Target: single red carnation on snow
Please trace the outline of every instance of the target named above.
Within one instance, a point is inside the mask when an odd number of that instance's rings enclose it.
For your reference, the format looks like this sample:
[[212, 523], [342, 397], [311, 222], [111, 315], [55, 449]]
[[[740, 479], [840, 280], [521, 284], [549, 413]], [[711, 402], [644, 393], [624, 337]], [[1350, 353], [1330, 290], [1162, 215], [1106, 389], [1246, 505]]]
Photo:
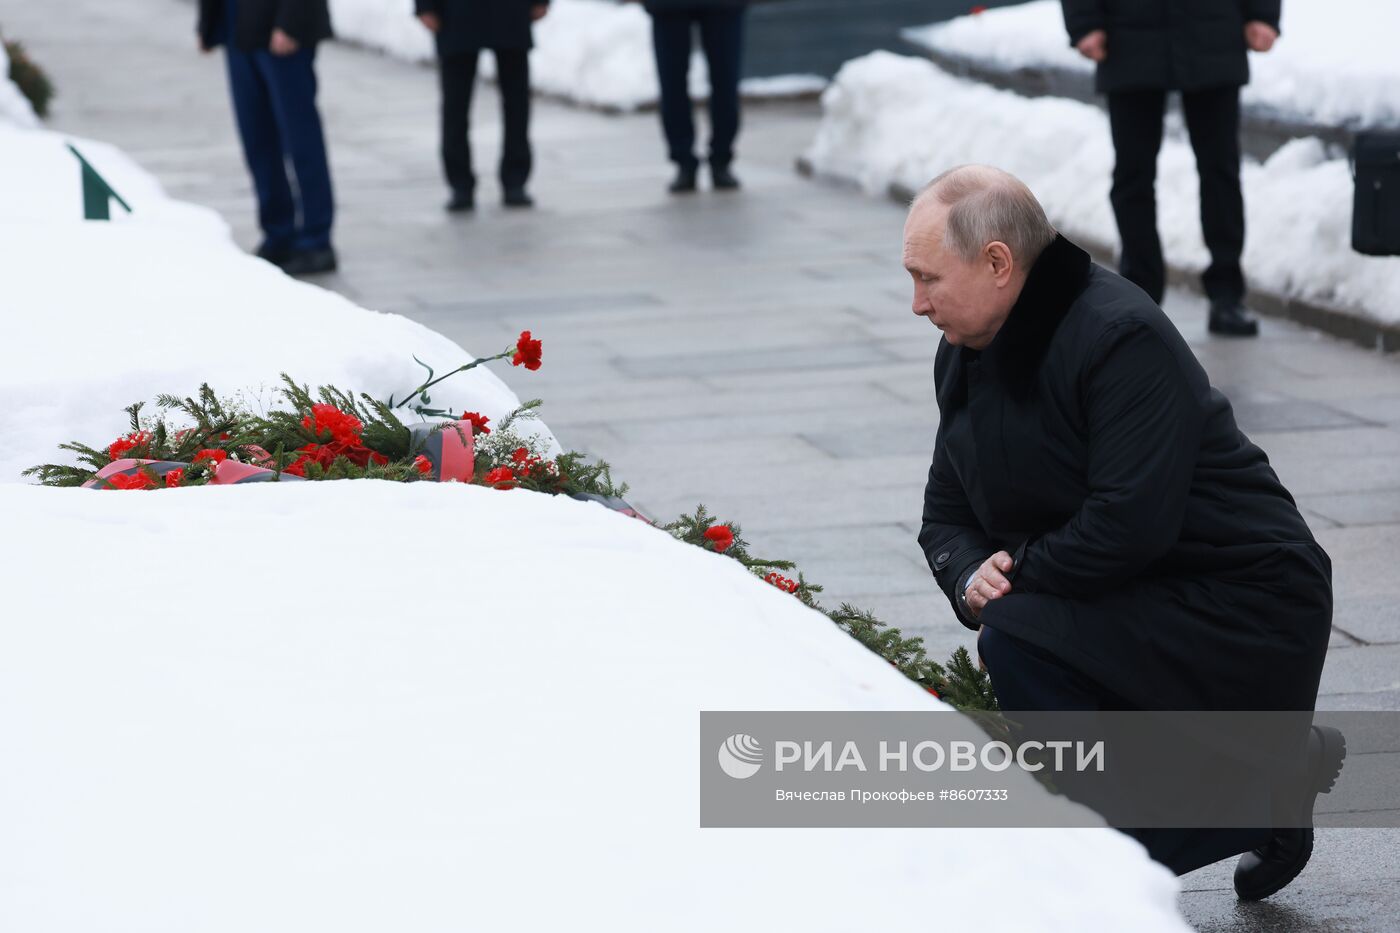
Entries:
[[150, 474], [144, 471], [139, 471], [133, 474], [117, 474], [106, 478], [109, 488], [123, 490], [151, 489], [155, 485]]
[[927, 692], [931, 693], [935, 698], [941, 698], [935, 689], [931, 687], [927, 687]]
[[415, 456], [412, 466], [420, 473], [425, 475], [430, 473], [432, 469], [432, 465], [428, 458], [422, 455]]
[[729, 548], [734, 542], [734, 536], [732, 530], [726, 525], [715, 525], [705, 531], [703, 536], [712, 543], [714, 550], [721, 553]]
[[464, 412], [459, 420], [471, 422], [473, 436], [480, 434], [489, 434], [491, 429], [487, 426], [490, 419], [476, 412]]
[[974, 15], [978, 15], [986, 12], [988, 8], [984, 5], [975, 5], [970, 10], [970, 14]]
[[164, 478], [166, 487], [171, 488], [179, 486], [183, 480], [184, 472], [182, 468], [176, 468], [166, 473]]
[[202, 449], [195, 454], [194, 461], [196, 463], [207, 460], [216, 463], [220, 463], [226, 461], [228, 457], [227, 452], [221, 449]]
[[516, 366], [523, 365], [529, 370], [534, 371], [540, 369], [542, 357], [542, 341], [531, 339], [531, 332], [527, 330], [520, 334], [512, 360], [512, 365]]
[[486, 474], [484, 481], [488, 484], [492, 484], [498, 489], [508, 489], [512, 488], [515, 480], [515, 474], [509, 467], [497, 467]]

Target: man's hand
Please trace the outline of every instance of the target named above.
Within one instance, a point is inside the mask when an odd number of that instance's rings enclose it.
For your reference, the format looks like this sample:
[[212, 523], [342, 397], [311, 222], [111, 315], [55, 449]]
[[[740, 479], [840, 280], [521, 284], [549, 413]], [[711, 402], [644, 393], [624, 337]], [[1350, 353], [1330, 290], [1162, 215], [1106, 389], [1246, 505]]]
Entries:
[[1081, 55], [1095, 62], [1101, 62], [1105, 60], [1107, 52], [1107, 36], [1105, 30], [1099, 29], [1090, 32], [1080, 39], [1076, 46]]
[[282, 29], [273, 29], [269, 48], [273, 55], [282, 56], [289, 56], [296, 53], [299, 48], [299, 43]]
[[433, 12], [426, 12], [418, 14], [418, 18], [425, 28], [435, 34], [439, 32], [441, 27], [441, 22], [437, 13]]
[[1245, 24], [1245, 38], [1248, 48], [1256, 52], [1269, 52], [1278, 37], [1279, 33], [1270, 24], [1260, 21], [1251, 21]]
[[996, 553], [986, 560], [974, 574], [965, 592], [965, 600], [974, 618], [980, 618], [981, 611], [991, 601], [1011, 592], [1011, 584], [1004, 575], [1013, 569], [1014, 563], [1010, 554], [1003, 550]]
[[537, 4], [532, 4], [530, 13], [532, 22], [541, 20], [547, 15], [549, 8], [548, 4]]

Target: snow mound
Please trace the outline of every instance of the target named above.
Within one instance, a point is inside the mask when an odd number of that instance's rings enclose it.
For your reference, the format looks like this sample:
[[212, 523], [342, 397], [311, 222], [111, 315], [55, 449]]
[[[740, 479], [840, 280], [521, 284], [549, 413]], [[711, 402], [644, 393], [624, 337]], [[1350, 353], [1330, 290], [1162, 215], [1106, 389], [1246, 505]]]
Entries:
[[[1291, 122], [1350, 127], [1393, 126], [1400, 122], [1400, 56], [1395, 55], [1394, 38], [1400, 31], [1400, 5], [1390, 0], [1334, 0], [1328, 3], [1283, 3], [1280, 40], [1269, 53], [1249, 53], [1252, 80], [1242, 93], [1243, 106]], [[970, 60], [984, 67], [1007, 71], [1029, 68], [1091, 73], [1095, 66], [1069, 46], [1059, 0], [1037, 0], [904, 31], [908, 39], [942, 54]]]
[[[847, 62], [823, 97], [824, 117], [806, 157], [817, 172], [856, 181], [869, 192], [884, 194], [892, 184], [913, 191], [947, 168], [970, 162], [994, 164], [1020, 177], [1038, 196], [1052, 222], [1070, 238], [1115, 249], [1119, 241], [1108, 195], [1114, 157], [1106, 115], [1097, 107], [1059, 98], [1028, 98], [950, 76], [926, 60], [878, 52]], [[1251, 286], [1276, 295], [1345, 308], [1385, 324], [1400, 321], [1400, 257], [1365, 257], [1350, 250], [1352, 182], [1346, 159], [1333, 156], [1316, 139], [1302, 139], [1285, 146], [1262, 164], [1246, 161], [1242, 170], [1248, 229], [1243, 265]], [[1199, 184], [1191, 147], [1177, 132], [1165, 138], [1158, 166], [1158, 221], [1165, 253], [1171, 263], [1199, 272], [1209, 263], [1199, 218]]]
[[7, 531], [0, 544], [7, 612], [0, 626], [0, 815], [8, 842], [0, 851], [0, 890], [8, 926], [34, 933], [89, 930], [305, 931], [890, 929], [925, 922], [934, 904], [943, 927], [1011, 931], [1052, 929], [1186, 932], [1173, 904], [1178, 883], [1131, 839], [1110, 830], [702, 830], [698, 828], [698, 711], [708, 709], [938, 710], [942, 705], [815, 612], [725, 559], [591, 503], [469, 486], [346, 481], [123, 493], [0, 486]]

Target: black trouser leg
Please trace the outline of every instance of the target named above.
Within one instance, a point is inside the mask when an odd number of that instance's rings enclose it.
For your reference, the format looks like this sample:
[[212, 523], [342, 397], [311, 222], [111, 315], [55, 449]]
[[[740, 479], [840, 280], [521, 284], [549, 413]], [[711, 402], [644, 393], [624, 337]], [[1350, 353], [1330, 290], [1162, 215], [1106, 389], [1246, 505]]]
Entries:
[[532, 154], [528, 134], [530, 111], [530, 84], [528, 51], [523, 49], [498, 49], [493, 51], [496, 59], [503, 114], [503, 145], [499, 173], [503, 189], [524, 188], [532, 168]]
[[1240, 262], [1244, 244], [1245, 220], [1240, 174], [1239, 88], [1234, 86], [1182, 93], [1183, 110], [1200, 178], [1201, 215], [1204, 238], [1212, 260], [1203, 275], [1203, 286], [1212, 303], [1239, 303], [1244, 297], [1245, 285]]
[[442, 107], [441, 112], [441, 152], [445, 176], [450, 187], [455, 191], [466, 193], [474, 191], [475, 183], [469, 137], [470, 110], [479, 54], [475, 51], [446, 56], [439, 59]]
[[[1128, 711], [1135, 707], [1080, 672], [1071, 668], [1048, 650], [984, 625], [978, 637], [978, 651], [985, 664], [1001, 709], [1009, 711], [1074, 710]], [[1272, 834], [1268, 828], [1148, 828], [1121, 830], [1144, 845], [1152, 858], [1180, 875], [1263, 844]], [[1253, 795], [1267, 800], [1268, 789], [1262, 778]], [[1071, 774], [1058, 777], [1063, 786]]]
[[693, 13], [682, 11], [652, 13], [653, 41], [660, 88], [660, 114], [671, 160], [682, 168], [695, 169], [699, 163], [694, 153], [695, 133], [688, 81], [692, 39]]
[[734, 143], [740, 127], [740, 97], [739, 92], [743, 42], [744, 7], [706, 9], [698, 14], [702, 44], [709, 72], [710, 90], [708, 109], [711, 123], [710, 160], [712, 165], [726, 167], [732, 160]]
[[1157, 161], [1162, 139], [1166, 92], [1159, 90], [1112, 92], [1107, 95], [1111, 130], [1116, 156], [1111, 194], [1111, 199], [1121, 239], [1120, 273], [1143, 289], [1156, 302], [1161, 303], [1165, 288], [1165, 267], [1157, 225], [1155, 186]]

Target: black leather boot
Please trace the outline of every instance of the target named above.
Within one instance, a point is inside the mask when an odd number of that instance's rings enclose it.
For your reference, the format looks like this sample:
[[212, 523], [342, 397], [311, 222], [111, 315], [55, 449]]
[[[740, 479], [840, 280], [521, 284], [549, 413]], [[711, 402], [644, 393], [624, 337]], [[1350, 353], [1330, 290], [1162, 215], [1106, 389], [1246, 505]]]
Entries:
[[1269, 842], [1241, 856], [1234, 872], [1234, 887], [1240, 899], [1248, 901], [1261, 900], [1284, 888], [1303, 870], [1310, 858], [1314, 843], [1314, 832], [1311, 827], [1313, 810], [1317, 795], [1331, 791], [1341, 770], [1346, 753], [1345, 739], [1339, 729], [1323, 726], [1312, 726], [1307, 743], [1308, 791], [1302, 801], [1305, 828], [1276, 829]]
[[692, 166], [680, 166], [675, 177], [669, 187], [669, 192], [675, 194], [696, 192], [697, 188], [697, 169]]
[[736, 190], [740, 188], [740, 183], [736, 176], [732, 173], [728, 164], [710, 163], [712, 183], [715, 190]]
[[470, 189], [458, 189], [453, 191], [452, 196], [445, 206], [445, 210], [451, 213], [462, 213], [474, 210], [474, 192]]
[[1258, 332], [1258, 321], [1247, 313], [1243, 305], [1237, 302], [1218, 302], [1211, 305], [1208, 328], [1211, 333], [1227, 336], [1256, 336]]

